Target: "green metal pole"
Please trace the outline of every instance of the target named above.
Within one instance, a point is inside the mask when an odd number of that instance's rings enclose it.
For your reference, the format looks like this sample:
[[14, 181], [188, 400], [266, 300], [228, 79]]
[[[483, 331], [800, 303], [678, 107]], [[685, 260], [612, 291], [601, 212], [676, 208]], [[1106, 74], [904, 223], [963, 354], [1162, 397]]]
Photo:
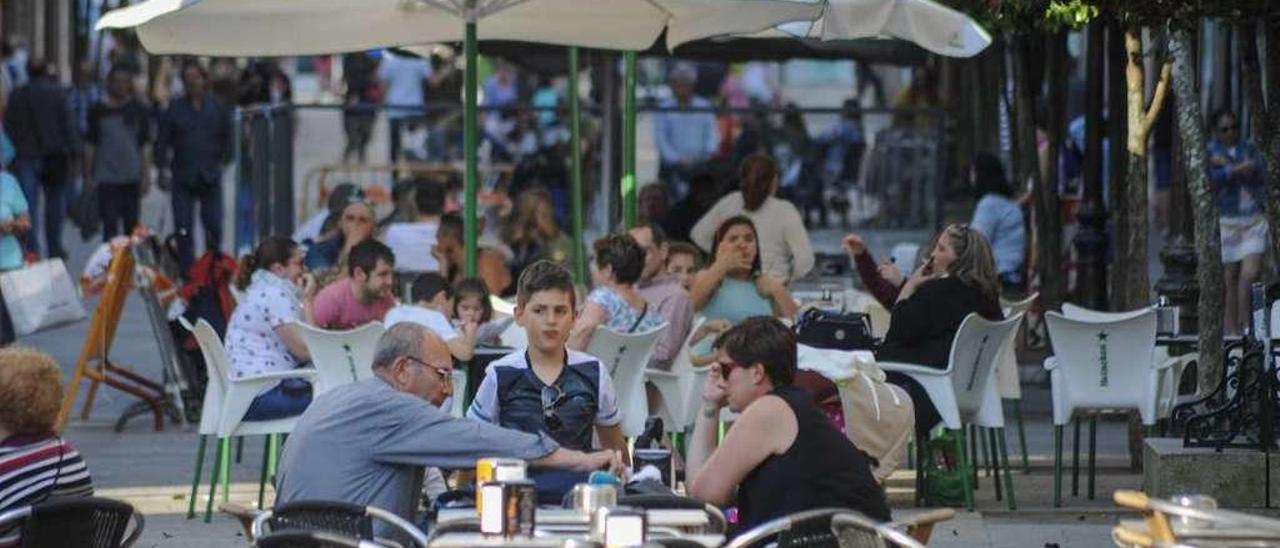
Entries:
[[586, 259], [583, 245], [584, 213], [582, 177], [582, 164], [580, 140], [580, 125], [579, 68], [579, 49], [571, 46], [568, 50], [568, 98], [570, 115], [571, 171], [571, 193], [573, 248], [573, 270], [576, 282], [580, 284], [586, 283]]
[[478, 63], [476, 22], [468, 21], [465, 28], [464, 51], [466, 67], [464, 74], [464, 155], [465, 161], [464, 202], [465, 206], [464, 220], [465, 272], [468, 276], [476, 276], [477, 268], [478, 222], [477, 191], [478, 183], [477, 148], [478, 142], [477, 97]]
[[624, 78], [624, 123], [622, 139], [623, 149], [623, 171], [622, 190], [624, 223], [627, 228], [633, 227], [637, 221], [636, 147], [637, 149], [636, 129], [637, 53], [632, 51], [624, 52], [625, 73]]

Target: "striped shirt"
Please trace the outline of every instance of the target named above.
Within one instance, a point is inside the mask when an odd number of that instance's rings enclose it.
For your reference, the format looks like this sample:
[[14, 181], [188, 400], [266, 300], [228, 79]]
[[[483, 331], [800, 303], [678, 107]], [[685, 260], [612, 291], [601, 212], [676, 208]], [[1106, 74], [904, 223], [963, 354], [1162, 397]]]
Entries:
[[[0, 512], [38, 503], [57, 497], [79, 497], [93, 495], [93, 489], [88, 469], [79, 452], [73, 445], [60, 437], [50, 436], [13, 436], [0, 443]], [[19, 540], [17, 530], [0, 531], [0, 547], [16, 545]]]

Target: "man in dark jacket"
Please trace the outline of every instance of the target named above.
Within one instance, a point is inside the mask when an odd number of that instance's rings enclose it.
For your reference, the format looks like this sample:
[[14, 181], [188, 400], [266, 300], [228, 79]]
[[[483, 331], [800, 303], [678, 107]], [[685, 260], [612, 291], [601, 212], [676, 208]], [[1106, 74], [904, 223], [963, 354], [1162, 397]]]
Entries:
[[[5, 126], [16, 148], [14, 171], [21, 184], [32, 212], [36, 211], [38, 191], [43, 188], [44, 204], [42, 215], [46, 256], [66, 258], [61, 243], [61, 232], [66, 209], [70, 164], [79, 147], [79, 137], [66, 91], [58, 83], [48, 64], [41, 60], [33, 60], [28, 67], [30, 80], [28, 84], [17, 89], [11, 96], [5, 112]], [[23, 243], [26, 251], [37, 252], [34, 232], [29, 232]], [[33, 225], [40, 226], [39, 221], [33, 218]]]
[[178, 232], [179, 260], [184, 273], [194, 261], [193, 233], [196, 201], [200, 203], [200, 216], [209, 248], [217, 248], [221, 242], [223, 215], [221, 171], [231, 156], [232, 132], [230, 112], [207, 91], [207, 72], [198, 63], [190, 62], [184, 66], [182, 72], [185, 94], [172, 102], [160, 121], [154, 155], [156, 164], [161, 170], [161, 182], [172, 181], [172, 200], [175, 228]]

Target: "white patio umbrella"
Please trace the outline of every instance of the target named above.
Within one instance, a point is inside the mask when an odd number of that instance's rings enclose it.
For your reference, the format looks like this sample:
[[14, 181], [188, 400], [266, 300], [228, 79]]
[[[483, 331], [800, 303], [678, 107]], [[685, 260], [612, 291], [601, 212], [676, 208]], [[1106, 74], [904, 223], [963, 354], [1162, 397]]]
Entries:
[[465, 232], [466, 272], [474, 274], [476, 254], [477, 125], [476, 104], [476, 40], [499, 39], [632, 51], [646, 49], [666, 30], [668, 46], [711, 36], [757, 32], [790, 21], [810, 21], [819, 15], [822, 3], [811, 0], [268, 0], [151, 0], [110, 12], [99, 21], [97, 29], [135, 27], [142, 43], [151, 53], [232, 56], [278, 56], [323, 54], [450, 41], [463, 41], [467, 69], [464, 74]]
[[840, 40], [870, 37], [892, 37], [912, 42], [938, 55], [966, 58], [978, 54], [991, 44], [992, 38], [984, 28], [967, 15], [932, 0], [827, 0], [824, 13], [815, 20], [789, 23], [751, 35], [759, 37], [797, 36], [825, 40]]

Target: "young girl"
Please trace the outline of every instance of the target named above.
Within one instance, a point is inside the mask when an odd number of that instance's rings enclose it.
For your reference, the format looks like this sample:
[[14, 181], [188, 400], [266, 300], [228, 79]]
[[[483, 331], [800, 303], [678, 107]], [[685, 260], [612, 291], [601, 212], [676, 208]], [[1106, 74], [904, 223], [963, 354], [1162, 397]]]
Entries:
[[665, 266], [667, 273], [676, 276], [687, 291], [690, 287], [694, 276], [702, 267], [702, 255], [699, 249], [693, 245], [686, 242], [672, 242], [669, 247], [668, 258]]
[[492, 306], [488, 289], [483, 280], [477, 277], [469, 277], [458, 280], [454, 286], [454, 308], [452, 318], [456, 325], [474, 321], [479, 327], [477, 334], [477, 344], [500, 346], [499, 336], [510, 322], [492, 322], [494, 312]]

